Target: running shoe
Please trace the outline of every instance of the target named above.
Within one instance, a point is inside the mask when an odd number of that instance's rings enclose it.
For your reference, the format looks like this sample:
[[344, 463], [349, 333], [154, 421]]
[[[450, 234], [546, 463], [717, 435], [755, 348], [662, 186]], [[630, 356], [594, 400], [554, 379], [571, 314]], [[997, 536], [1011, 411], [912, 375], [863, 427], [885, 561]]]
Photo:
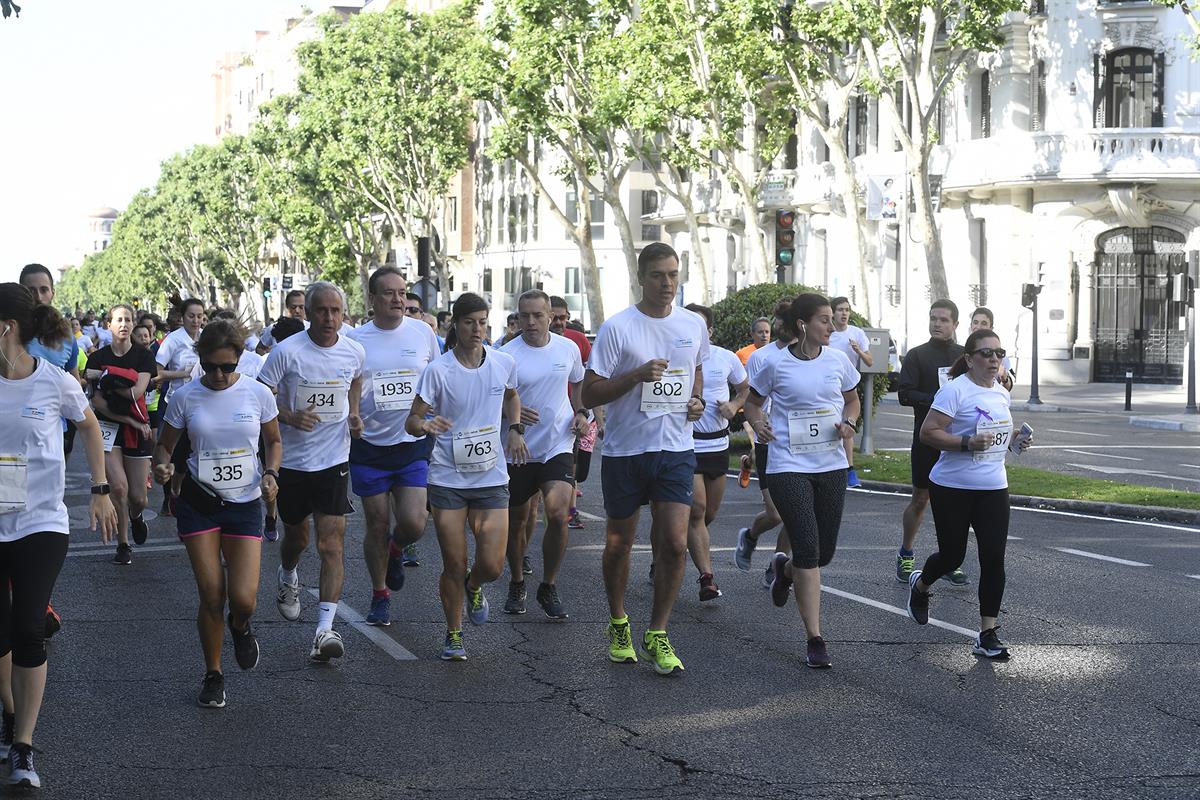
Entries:
[[415, 567], [420, 566], [419, 553], [417, 543], [413, 543], [406, 546], [403, 550], [403, 556], [402, 560], [405, 567]]
[[953, 585], [959, 587], [968, 585], [969, 580], [961, 568], [957, 568], [951, 572], [941, 577]]
[[260, 653], [259, 645], [248, 620], [244, 631], [238, 631], [234, 628], [231, 613], [228, 617], [228, 624], [233, 644], [236, 662], [242, 670], [250, 670], [255, 668], [258, 664]]
[[10, 749], [9, 756], [10, 769], [8, 783], [12, 786], [28, 788], [41, 788], [40, 779], [34, 767], [33, 749], [30, 745], [23, 743], [14, 743]]
[[2, 715], [2, 722], [0, 722], [0, 763], [6, 763], [15, 733], [15, 715], [7, 712], [0, 712]]
[[285, 620], [292, 621], [298, 620], [300, 616], [300, 609], [299, 586], [298, 582], [294, 584], [286, 583], [280, 574], [278, 585], [277, 602], [278, 610]]
[[463, 661], [467, 660], [467, 655], [464, 644], [463, 635], [461, 630], [454, 630], [447, 632], [440, 658], [446, 661]]
[[489, 605], [482, 587], [471, 591], [469, 587], [470, 571], [464, 584], [466, 590], [467, 598], [468, 616], [473, 625], [482, 625], [489, 621]]
[[584, 529], [585, 525], [584, 522], [580, 516], [578, 511], [577, 511], [571, 515], [568, 520], [568, 528], [577, 530]]
[[832, 664], [826, 644], [822, 637], [819, 636], [808, 639], [807, 643], [806, 666], [816, 669], [823, 669], [830, 668]]
[[223, 674], [215, 671], [208, 671], [204, 677], [202, 687], [197, 699], [198, 706], [208, 708], [223, 708], [226, 704], [226, 698]]
[[618, 663], [636, 663], [637, 657], [632, 643], [630, 625], [627, 618], [620, 622], [611, 621], [608, 627], [609, 649], [609, 660]]
[[978, 634], [972, 648], [972, 652], [976, 655], [993, 660], [1006, 660], [1011, 656], [1008, 647], [999, 640], [998, 633], [999, 626], [982, 631]]
[[850, 467], [848, 470], [847, 481], [847, 486], [851, 488], [858, 488], [862, 485], [860, 480], [854, 467]]
[[785, 553], [776, 553], [771, 564], [772, 582], [770, 587], [772, 599], [775, 606], [780, 607], [786, 606], [793, 582], [785, 573], [785, 567], [789, 559]]
[[386, 596], [380, 596], [372, 600], [370, 604], [370, 609], [365, 618], [366, 624], [374, 626], [385, 627], [390, 626], [390, 597]]
[[405, 562], [403, 551], [395, 549], [389, 543], [389, 554], [385, 582], [388, 589], [392, 591], [401, 591], [405, 582]]
[[929, 593], [918, 590], [917, 583], [922, 574], [922, 570], [917, 569], [912, 571], [909, 578], [910, 591], [907, 606], [907, 610], [909, 617], [920, 625], [928, 624]]
[[508, 594], [503, 610], [504, 614], [521, 615], [526, 614], [526, 589], [524, 581], [509, 583]]
[[762, 581], [764, 589], [770, 589], [774, 578], [773, 561], [772, 563], [768, 563], [763, 573], [763, 577]]
[[668, 675], [685, 671], [680, 659], [676, 655], [665, 631], [647, 631], [644, 635], [641, 645], [641, 651], [644, 656], [650, 659], [657, 673], [663, 675]]
[[522, 563], [522, 573], [525, 575], [533, 575], [533, 570], [532, 563], [530, 557], [527, 555], [523, 556]]
[[751, 480], [752, 468], [751, 460], [749, 455], [742, 455], [740, 461], [740, 468], [738, 481], [741, 488], [748, 488]]
[[264, 538], [269, 542], [274, 542], [278, 540], [279, 536], [277, 524], [277, 519], [275, 516], [267, 515], [264, 521]]
[[699, 591], [699, 599], [702, 601], [708, 601], [713, 600], [722, 596], [722, 592], [715, 583], [712, 573], [704, 573], [699, 576], [698, 582], [700, 586]]
[[895, 575], [898, 582], [906, 584], [909, 583], [909, 577], [914, 569], [915, 561], [915, 554], [909, 556], [897, 555], [896, 562], [896, 570]]
[[131, 565], [132, 561], [132, 546], [127, 543], [118, 543], [115, 555], [113, 559], [113, 563], [119, 565]]
[[131, 535], [134, 543], [140, 546], [146, 543], [148, 535], [148, 526], [140, 514], [138, 516], [130, 518]]
[[751, 567], [752, 557], [756, 547], [757, 540], [749, 536], [750, 529], [747, 527], [739, 530], [737, 545], [734, 552], [734, 559], [736, 567], [743, 571], [749, 571]]
[[49, 639], [62, 628], [61, 617], [52, 606], [48, 605], [45, 618], [45, 629], [44, 638]]
[[548, 618], [561, 620], [568, 619], [569, 615], [559, 597], [555, 585], [542, 582], [539, 586], [536, 595], [537, 601]]
[[323, 629], [316, 633], [310, 653], [310, 659], [315, 662], [326, 663], [335, 658], [341, 658], [344, 654], [344, 644], [342, 638], [338, 632], [332, 629]]

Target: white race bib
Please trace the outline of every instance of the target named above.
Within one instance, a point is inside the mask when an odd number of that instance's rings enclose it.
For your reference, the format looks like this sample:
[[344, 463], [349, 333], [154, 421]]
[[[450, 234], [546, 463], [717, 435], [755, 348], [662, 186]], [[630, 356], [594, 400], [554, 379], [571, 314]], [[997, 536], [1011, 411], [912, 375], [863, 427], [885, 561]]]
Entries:
[[111, 452], [116, 440], [116, 437], [119, 430], [119, 424], [117, 423], [98, 419], [100, 429], [102, 438], [103, 446], [105, 452]]
[[416, 392], [417, 373], [415, 369], [394, 369], [374, 372], [372, 376], [373, 395], [376, 409], [384, 411], [407, 410], [411, 408]]
[[26, 507], [27, 495], [27, 457], [22, 454], [0, 454], [0, 514], [4, 514], [24, 511]]
[[937, 369], [938, 376], [939, 388], [944, 387], [950, 380], [950, 367], [941, 367]]
[[788, 435], [789, 451], [794, 455], [838, 450], [841, 446], [841, 438], [835, 426], [840, 421], [832, 408], [820, 408], [816, 409], [788, 411]]
[[293, 410], [300, 411], [313, 407], [313, 411], [322, 422], [339, 422], [346, 418], [348, 411], [348, 395], [349, 387], [345, 380], [336, 379], [327, 381], [300, 381], [297, 387]]
[[256, 453], [246, 448], [239, 449], [198, 451], [199, 480], [215, 491], [225, 500], [244, 495], [246, 489], [255, 483], [257, 476], [255, 465]]
[[641, 412], [686, 412], [690, 385], [689, 372], [685, 367], [667, 368], [659, 381], [643, 383], [640, 408]]
[[973, 462], [978, 463], [1003, 462], [1011, 439], [1013, 426], [1010, 419], [994, 420], [980, 419], [977, 424], [976, 433], [989, 435], [993, 437], [992, 442], [986, 450], [973, 452]]
[[486, 472], [493, 468], [501, 453], [502, 449], [499, 429], [494, 424], [455, 433], [453, 440], [453, 452], [456, 471], [463, 473]]

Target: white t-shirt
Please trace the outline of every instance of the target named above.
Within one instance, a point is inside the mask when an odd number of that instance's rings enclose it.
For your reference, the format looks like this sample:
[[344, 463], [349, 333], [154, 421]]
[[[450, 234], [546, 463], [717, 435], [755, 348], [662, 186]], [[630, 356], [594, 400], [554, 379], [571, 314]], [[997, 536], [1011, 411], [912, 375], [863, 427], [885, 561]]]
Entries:
[[[77, 380], [44, 359], [38, 359], [34, 373], [22, 380], [0, 379], [0, 406], [6, 410], [6, 423], [0, 427], [0, 502], [6, 511], [0, 514], [0, 541], [13, 541], [34, 533], [45, 532], [69, 533], [69, 516], [64, 502], [65, 486], [65, 461], [63, 449], [62, 416], [77, 423], [84, 419], [88, 403]], [[24, 500], [24, 509], [18, 509], [17, 504]]]
[[[237, 372], [243, 376], [253, 380], [257, 377], [265, 361], [265, 357], [257, 354], [247, 344], [247, 348], [243, 351], [238, 360]], [[191, 372], [192, 381], [198, 380], [204, 375], [198, 359]]]
[[610, 379], [632, 372], [653, 359], [669, 360], [668, 371], [658, 383], [641, 383], [608, 405], [602, 455], [620, 457], [660, 451], [685, 452], [693, 449], [690, 425], [686, 418], [686, 403], [691, 398], [696, 369], [710, 356], [706, 320], [695, 313], [674, 305], [666, 318], [646, 316], [634, 305], [607, 319], [600, 327], [589, 360], [589, 369], [602, 378]]
[[[199, 359], [194, 347], [195, 341], [189, 335], [185, 329], [181, 327], [167, 335], [161, 343], [156, 355], [156, 362], [167, 371], [181, 371], [190, 372]], [[176, 379], [169, 382], [166, 393], [163, 397], [168, 403], [176, 390], [186, 383], [190, 379]]]
[[861, 351], [869, 352], [870, 346], [869, 340], [864, 331], [856, 326], [849, 324], [844, 332], [835, 330], [830, 335], [830, 347], [838, 350], [844, 354], [856, 369], [859, 365], [860, 358], [849, 345], [853, 341], [858, 344]]
[[340, 335], [331, 347], [318, 347], [307, 333], [298, 333], [273, 347], [257, 379], [275, 389], [278, 409], [296, 410], [311, 407], [323, 418], [312, 430], [307, 432], [285, 424], [280, 425], [283, 450], [282, 467], [305, 472], [315, 472], [348, 462], [350, 442], [348, 419], [348, 393], [352, 381], [362, 375], [366, 356], [360, 344]]
[[986, 452], [943, 451], [930, 473], [930, 480], [941, 486], [964, 489], [990, 490], [1008, 488], [1005, 455], [1013, 431], [1009, 393], [997, 384], [985, 389], [974, 382], [967, 373], [951, 380], [936, 393], [931, 408], [952, 418], [946, 430], [955, 436], [972, 435], [983, 432], [998, 434], [998, 443]]
[[193, 448], [186, 464], [192, 476], [220, 495], [226, 502], [239, 503], [249, 502], [261, 496], [261, 467], [257, 454], [261, 425], [278, 417], [277, 404], [269, 388], [243, 373], [233, 385], [218, 391], [207, 388], [197, 379], [179, 389], [169, 407], [164, 421], [176, 429], [187, 430]]
[[505, 390], [517, 388], [517, 363], [508, 353], [486, 346], [484, 360], [478, 369], [469, 369], [461, 364], [453, 351], [441, 355], [425, 369], [418, 383], [417, 396], [433, 407], [435, 414], [453, 422], [452, 430], [436, 437], [430, 462], [429, 484], [452, 488], [480, 488], [507, 485], [508, 476], [503, 448], [507, 431], [502, 428], [503, 407]]
[[550, 332], [548, 344], [540, 348], [527, 344], [523, 336], [519, 336], [503, 346], [503, 351], [515, 359], [517, 366], [517, 388], [522, 406], [536, 410], [539, 415], [539, 422], [526, 428], [525, 439], [531, 462], [545, 463], [555, 456], [572, 451], [575, 437], [571, 429], [574, 414], [568, 394], [569, 384], [582, 382], [584, 371], [578, 346], [565, 337]]
[[[763, 347], [758, 349], [752, 353], [746, 364], [746, 370], [750, 386], [754, 387], [754, 378], [759, 373], [772, 361], [784, 353], [791, 343], [783, 344], [776, 340]], [[769, 418], [771, 410], [771, 399], [767, 396], [762, 406], [762, 413]], [[758, 442], [762, 445], [767, 443]]]
[[97, 327], [96, 332], [97, 344], [98, 348], [111, 345], [113, 341], [113, 335], [110, 329], [107, 328]]
[[842, 353], [829, 347], [822, 347], [818, 357], [807, 361], [797, 358], [786, 348], [751, 379], [754, 391], [772, 400], [770, 423], [775, 437], [769, 448], [766, 473], [823, 473], [848, 467], [841, 438], [834, 426], [844, 420], [844, 392], [854, 390], [860, 379], [859, 373]]
[[[735, 353], [712, 344], [709, 358], [704, 362], [703, 373], [703, 395], [705, 406], [703, 415], [693, 426], [693, 434], [703, 432], [728, 431], [729, 421], [719, 414], [718, 406], [730, 399], [729, 384], [738, 385], [747, 380], [747, 372]], [[729, 448], [728, 435], [715, 439], [694, 439], [695, 453], [716, 452]]]
[[351, 331], [346, 337], [359, 343], [365, 349], [366, 355], [360, 412], [364, 423], [363, 439], [373, 445], [384, 446], [416, 441], [423, 437], [410, 436], [404, 428], [415, 395], [418, 381], [428, 364], [440, 356], [436, 336], [428, 325], [418, 320], [405, 319], [393, 330], [380, 330], [373, 321]]

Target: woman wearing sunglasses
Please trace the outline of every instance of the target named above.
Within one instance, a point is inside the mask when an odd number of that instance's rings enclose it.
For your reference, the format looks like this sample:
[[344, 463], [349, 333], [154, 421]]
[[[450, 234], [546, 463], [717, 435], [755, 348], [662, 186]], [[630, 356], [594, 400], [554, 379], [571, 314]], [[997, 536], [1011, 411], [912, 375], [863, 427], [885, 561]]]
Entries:
[[[229, 320], [215, 320], [202, 331], [195, 347], [204, 376], [179, 388], [168, 407], [163, 432], [155, 452], [154, 477], [161, 484], [170, 483], [175, 471], [170, 455], [183, 431], [187, 431], [192, 443], [176, 511], [178, 535], [187, 549], [201, 599], [197, 622], [207, 670], [197, 704], [217, 709], [226, 705], [221, 658], [226, 599], [229, 607], [228, 621], [237, 663], [245, 671], [258, 663], [259, 647], [250, 625], [258, 591], [263, 523], [262, 499], [274, 500], [282, 454], [275, 398], [268, 387], [236, 371], [244, 346], [244, 334]], [[260, 434], [263, 440], [266, 469], [262, 469], [257, 454]], [[228, 569], [227, 576], [220, 559], [223, 553]]]
[[[1013, 435], [1009, 393], [996, 382], [1006, 353], [992, 330], [978, 329], [967, 337], [964, 353], [950, 369], [951, 380], [937, 392], [920, 432], [921, 442], [942, 451], [930, 474], [930, 496], [939, 550], [928, 557], [922, 569], [911, 572], [908, 613], [919, 625], [928, 623], [929, 589], [939, 578], [959, 567], [965, 558], [968, 533], [973, 527], [976, 535], [980, 572], [978, 592], [981, 622], [972, 652], [985, 658], [1001, 660], [1009, 657], [1009, 650], [998, 637], [998, 619], [1005, 583], [1004, 562], [1010, 512], [1005, 460]], [[1020, 443], [1021, 452], [1031, 446], [1031, 438]]]

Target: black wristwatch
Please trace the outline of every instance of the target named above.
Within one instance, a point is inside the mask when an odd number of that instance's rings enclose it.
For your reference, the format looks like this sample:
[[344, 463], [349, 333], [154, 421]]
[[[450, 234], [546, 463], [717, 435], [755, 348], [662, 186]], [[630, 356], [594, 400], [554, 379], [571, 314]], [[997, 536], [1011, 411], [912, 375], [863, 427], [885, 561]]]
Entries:
[[525, 424], [519, 423], [513, 423], [508, 428], [509, 431], [514, 431], [520, 435], [524, 436], [526, 428]]
[[960, 447], [962, 452], [966, 452], [970, 450], [969, 443], [971, 438], [969, 434], [963, 434], [961, 437], [961, 443]]
[[111, 492], [111, 487], [107, 482], [103, 483], [92, 485], [90, 490], [92, 495], [109, 495]]
[[280, 474], [276, 470], [272, 469], [266, 469], [263, 473], [264, 476], [269, 475], [278, 480]]

